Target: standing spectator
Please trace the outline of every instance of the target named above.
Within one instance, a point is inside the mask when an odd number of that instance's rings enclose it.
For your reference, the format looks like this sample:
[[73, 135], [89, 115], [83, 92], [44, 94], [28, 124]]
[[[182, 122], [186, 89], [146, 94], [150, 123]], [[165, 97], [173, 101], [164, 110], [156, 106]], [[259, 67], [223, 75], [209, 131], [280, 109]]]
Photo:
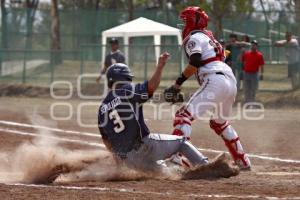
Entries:
[[229, 66], [231, 65], [231, 58], [230, 54], [231, 52], [230, 51], [226, 49], [225, 41], [222, 39], [220, 39], [219, 42], [222, 46], [224, 49], [225, 58], [224, 62]]
[[261, 81], [263, 77], [263, 69], [264, 61], [263, 54], [259, 51], [258, 50], [258, 44], [256, 40], [251, 41], [251, 50], [244, 53], [242, 57], [242, 60], [244, 63], [243, 69], [244, 73], [243, 83], [244, 87], [245, 103], [255, 102], [255, 98], [256, 92], [258, 88], [258, 73], [260, 68], [261, 73], [260, 77]]
[[240, 48], [240, 52], [238, 58], [237, 65], [238, 67], [237, 72], [239, 75], [239, 84], [237, 85], [238, 89], [242, 89], [242, 88], [241, 84], [240, 84], [243, 79], [243, 67], [244, 63], [242, 61], [242, 57], [246, 51], [250, 49], [250, 39], [248, 35], [244, 35], [242, 39], [241, 44], [245, 44]]
[[236, 73], [235, 67], [236, 65], [235, 66], [235, 62], [237, 59], [238, 54], [239, 50], [239, 47], [237, 45], [237, 35], [233, 33], [229, 35], [229, 40], [226, 44], [226, 49], [230, 51], [230, 54], [228, 58], [229, 62], [226, 63], [231, 67], [234, 74]]
[[275, 46], [281, 47], [285, 47], [286, 49], [286, 55], [288, 63], [288, 77], [291, 78], [292, 86], [293, 89], [297, 89], [299, 87], [300, 81], [299, 72], [300, 74], [299, 59], [299, 44], [296, 38], [292, 38], [292, 36], [291, 32], [286, 32], [286, 36], [285, 34], [286, 39], [275, 42]]
[[111, 51], [110, 53], [106, 55], [104, 65], [105, 66], [101, 69], [100, 74], [97, 78], [96, 81], [99, 82], [102, 76], [102, 75], [106, 73], [107, 68], [113, 64], [118, 63], [124, 63], [125, 65], [125, 59], [124, 55], [119, 49], [119, 41], [115, 38], [111, 38], [111, 40], [109, 42], [111, 46]]
[[241, 48], [246, 46], [250, 46], [250, 43], [249, 43], [242, 41], [238, 41], [238, 36], [235, 34], [233, 33], [229, 35], [229, 40], [227, 44], [226, 45], [226, 49], [230, 51], [230, 54], [228, 60], [231, 61], [227, 63], [232, 69], [237, 81], [237, 88], [240, 89], [240, 77], [241, 73], [239, 72], [243, 71], [241, 69], [241, 65], [239, 57], [241, 50]]

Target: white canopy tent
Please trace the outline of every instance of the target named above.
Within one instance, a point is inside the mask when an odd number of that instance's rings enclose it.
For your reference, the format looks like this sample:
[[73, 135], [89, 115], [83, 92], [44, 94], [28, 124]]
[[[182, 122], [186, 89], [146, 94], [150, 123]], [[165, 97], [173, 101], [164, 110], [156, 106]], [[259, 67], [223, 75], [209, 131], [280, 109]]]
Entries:
[[153, 36], [154, 38], [155, 52], [156, 60], [160, 54], [160, 49], [159, 45], [161, 45], [161, 36], [177, 36], [178, 44], [181, 45], [182, 41], [180, 30], [179, 29], [145, 18], [141, 17], [127, 23], [117, 26], [102, 32], [102, 62], [105, 57], [106, 43], [108, 37], [123, 37], [125, 49], [124, 50], [126, 61], [128, 64], [128, 46], [130, 37]]

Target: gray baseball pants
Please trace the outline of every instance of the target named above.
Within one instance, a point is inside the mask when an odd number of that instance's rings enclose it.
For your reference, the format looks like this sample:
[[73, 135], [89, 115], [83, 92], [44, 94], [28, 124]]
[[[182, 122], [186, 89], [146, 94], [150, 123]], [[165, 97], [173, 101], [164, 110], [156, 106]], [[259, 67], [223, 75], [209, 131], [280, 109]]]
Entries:
[[158, 134], [152, 133], [142, 139], [143, 143], [138, 150], [133, 150], [127, 153], [127, 157], [124, 161], [130, 166], [139, 169], [148, 170], [152, 170], [158, 167], [156, 161], [166, 159], [179, 152], [185, 156], [191, 163], [193, 165], [199, 165], [203, 164], [208, 163], [207, 157], [204, 157], [202, 153], [194, 146], [188, 141], [184, 138], [180, 136], [171, 135], [163, 134]]

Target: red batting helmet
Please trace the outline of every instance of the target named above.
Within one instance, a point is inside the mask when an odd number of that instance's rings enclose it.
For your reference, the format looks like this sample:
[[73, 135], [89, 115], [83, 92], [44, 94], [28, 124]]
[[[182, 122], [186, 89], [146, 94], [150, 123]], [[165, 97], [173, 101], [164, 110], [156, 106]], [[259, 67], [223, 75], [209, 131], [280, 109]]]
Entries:
[[182, 19], [185, 23], [184, 29], [182, 35], [183, 39], [185, 39], [191, 31], [199, 29], [201, 30], [206, 28], [208, 24], [209, 18], [207, 14], [199, 7], [186, 7], [180, 14], [180, 19]]

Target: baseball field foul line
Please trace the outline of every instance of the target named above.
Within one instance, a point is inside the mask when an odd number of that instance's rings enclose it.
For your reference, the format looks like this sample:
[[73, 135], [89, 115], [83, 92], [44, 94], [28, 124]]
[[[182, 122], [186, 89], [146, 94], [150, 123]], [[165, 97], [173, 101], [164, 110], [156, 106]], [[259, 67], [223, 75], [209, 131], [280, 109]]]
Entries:
[[32, 188], [45, 188], [52, 189], [73, 190], [84, 190], [88, 191], [109, 192], [113, 192], [128, 193], [146, 195], [170, 196], [174, 196], [204, 198], [210, 198], [215, 199], [219, 198], [223, 199], [226, 198], [230, 199], [234, 198], [241, 199], [256, 199], [279, 200], [285, 200], [289, 199], [294, 200], [300, 200], [300, 197], [280, 197], [270, 196], [248, 195], [239, 195], [217, 194], [195, 194], [181, 195], [175, 193], [163, 192], [165, 193], [146, 191], [140, 191], [132, 189], [121, 188], [117, 188], [95, 187], [91, 187], [69, 186], [60, 186], [38, 185], [33, 184], [11, 183], [4, 183], [4, 185], [9, 186], [16, 186]]
[[2, 131], [3, 132], [14, 134], [28, 136], [39, 137], [43, 137], [55, 140], [67, 142], [76, 143], [84, 145], [87, 145], [92, 146], [105, 148], [105, 146], [103, 144], [90, 142], [83, 141], [77, 140], [69, 139], [58, 137], [43, 135], [42, 135], [35, 133], [31, 133], [20, 131], [8, 129], [4, 129], [0, 128], [0, 135]]
[[[105, 148], [105, 145], [100, 143], [94, 143], [85, 141], [77, 140], [70, 139], [57, 137], [44, 135], [41, 135], [37, 133], [30, 133], [16, 130], [6, 129], [8, 128], [4, 129], [0, 128], [0, 134], [3, 133], [14, 134], [27, 136], [38, 137], [43, 137], [54, 140], [66, 142], [75, 143], [83, 145], [93, 146], [96, 147]], [[300, 173], [296, 172], [258, 172], [257, 175], [262, 175], [281, 176], [299, 176], [300, 174]], [[222, 151], [215, 150], [209, 149], [201, 149], [199, 150], [204, 151], [216, 153], [221, 153]]]
[[57, 128], [53, 128], [45, 126], [35, 125], [23, 123], [20, 123], [9, 121], [0, 120], [0, 124], [8, 125], [13, 126], [23, 127], [39, 129], [52, 131], [54, 132], [65, 133], [77, 135], [84, 136], [96, 137], [101, 138], [101, 135], [95, 133], [79, 132], [80, 131], [66, 130]]
[[[90, 133], [75, 131], [66, 130], [54, 128], [43, 126], [34, 125], [7, 121], [0, 120], [0, 124], [11, 125], [13, 126], [26, 127], [41, 129], [42, 129], [59, 132], [73, 134], [84, 136], [88, 136], [97, 137], [101, 138], [101, 135], [97, 135], [94, 133]], [[287, 159], [283, 159], [276, 157], [272, 157], [259, 155], [253, 154], [249, 154], [247, 155], [251, 158], [255, 158], [265, 160], [266, 160], [289, 163], [300, 164], [300, 160]], [[71, 141], [81, 143], [87, 145], [104, 147], [104, 145], [96, 143], [85, 142], [77, 140], [73, 140]], [[223, 153], [224, 151], [217, 150], [211, 149], [198, 148], [200, 151], [214, 153]], [[62, 140], [72, 142], [67, 139], [52, 137], [58, 140]], [[24, 135], [28, 134], [26, 132], [18, 131], [20, 133], [15, 133], [18, 134]], [[32, 133], [28, 133], [29, 135], [34, 136], [40, 136]], [[10, 130], [8, 129], [4, 129], [1, 131]], [[11, 130], [9, 131], [13, 131], [17, 132], [15, 130]], [[46, 136], [49, 137], [51, 136]]]
[[[276, 157], [263, 156], [254, 154], [248, 153], [248, 156], [251, 158], [256, 158], [264, 160], [276, 161], [280, 162], [291, 163], [300, 164], [300, 160], [287, 159], [283, 159]], [[225, 151], [216, 150], [212, 149], [208, 149], [198, 148], [200, 151], [214, 153], [222, 153]], [[228, 153], [227, 151], [226, 153]]]

